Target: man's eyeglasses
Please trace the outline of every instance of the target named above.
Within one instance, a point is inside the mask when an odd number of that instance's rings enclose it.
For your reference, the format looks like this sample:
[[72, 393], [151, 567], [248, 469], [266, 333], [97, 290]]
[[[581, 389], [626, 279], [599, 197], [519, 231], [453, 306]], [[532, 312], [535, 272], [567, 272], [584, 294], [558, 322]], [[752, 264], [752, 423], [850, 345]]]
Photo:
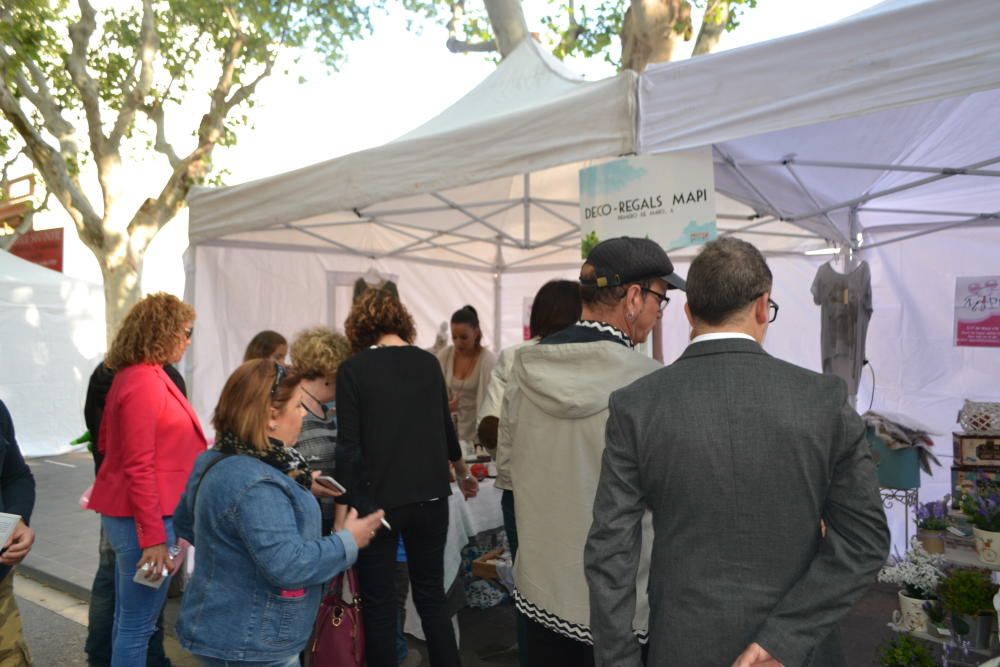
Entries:
[[287, 375], [287, 371], [283, 365], [275, 363], [275, 376], [270, 393], [271, 398], [273, 399], [281, 383]]
[[[770, 298], [768, 298], [769, 317], [768, 322], [772, 323], [776, 320], [779, 309], [779, 305], [774, 301]], [[751, 303], [762, 296], [767, 292], [763, 292], [758, 294], [751, 299]]]
[[659, 303], [658, 307], [660, 312], [663, 312], [670, 301], [670, 299], [665, 293], [661, 293], [649, 288], [645, 287], [640, 287], [641, 291], [652, 294], [657, 298]]

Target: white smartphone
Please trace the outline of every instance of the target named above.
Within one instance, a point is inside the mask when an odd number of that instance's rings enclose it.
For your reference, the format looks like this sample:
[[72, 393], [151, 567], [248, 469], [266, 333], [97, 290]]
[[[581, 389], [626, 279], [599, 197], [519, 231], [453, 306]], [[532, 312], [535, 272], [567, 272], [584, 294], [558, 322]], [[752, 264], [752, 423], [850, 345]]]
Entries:
[[341, 493], [346, 493], [346, 488], [331, 476], [325, 475], [320, 475], [315, 478], [316, 482], [321, 484], [326, 487], [340, 492]]
[[165, 582], [171, 573], [165, 568], [162, 571], [162, 575], [160, 579], [153, 581], [145, 578], [145, 574], [149, 571], [150, 567], [149, 563], [145, 563], [141, 568], [137, 569], [133, 581], [139, 584], [158, 589]]

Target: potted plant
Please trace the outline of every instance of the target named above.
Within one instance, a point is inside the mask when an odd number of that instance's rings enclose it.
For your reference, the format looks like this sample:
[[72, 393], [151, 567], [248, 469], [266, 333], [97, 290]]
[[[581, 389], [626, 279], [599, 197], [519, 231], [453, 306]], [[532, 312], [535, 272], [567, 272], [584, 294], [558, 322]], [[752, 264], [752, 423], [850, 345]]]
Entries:
[[888, 667], [933, 667], [937, 664], [931, 651], [926, 644], [907, 635], [898, 635], [882, 648], [879, 654], [879, 664]]
[[892, 563], [883, 567], [878, 576], [879, 581], [898, 585], [902, 587], [898, 594], [900, 605], [899, 616], [894, 615], [894, 622], [907, 630], [915, 630], [923, 632], [928, 631], [928, 617], [923, 608], [924, 601], [935, 599], [938, 586], [943, 577], [941, 556], [929, 554], [916, 537], [912, 537], [910, 550], [901, 558], [896, 556]]
[[989, 648], [989, 639], [996, 616], [992, 600], [997, 592], [997, 586], [993, 583], [989, 572], [976, 569], [957, 568], [950, 571], [940, 583], [938, 593], [943, 607], [951, 612], [954, 634], [965, 636], [972, 646], [978, 648]]
[[990, 564], [1000, 563], [1000, 497], [995, 492], [988, 495], [974, 495], [967, 493], [963, 493], [959, 502], [962, 511], [973, 525], [977, 554], [982, 562]]
[[944, 534], [949, 525], [948, 516], [949, 496], [945, 496], [942, 500], [930, 502], [918, 505], [915, 512], [917, 520], [917, 535], [927, 552], [933, 554], [943, 554], [945, 549]]
[[946, 620], [947, 616], [947, 612], [939, 600], [930, 600], [924, 602], [922, 606], [928, 618], [928, 634], [939, 639], [947, 639], [952, 635]]

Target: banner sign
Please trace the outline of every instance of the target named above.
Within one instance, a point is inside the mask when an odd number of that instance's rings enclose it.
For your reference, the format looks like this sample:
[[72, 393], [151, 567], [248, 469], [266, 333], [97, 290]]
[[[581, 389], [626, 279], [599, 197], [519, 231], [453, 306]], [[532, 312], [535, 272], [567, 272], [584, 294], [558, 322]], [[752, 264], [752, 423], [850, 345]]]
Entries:
[[703, 244], [716, 238], [715, 188], [711, 148], [669, 154], [638, 156], [616, 160], [580, 170], [580, 212], [584, 256], [601, 240], [624, 236], [653, 239], [667, 250]]
[[1000, 276], [983, 276], [979, 277], [956, 277], [955, 322], [955, 346], [992, 347], [1000, 347]]
[[10, 253], [21, 258], [58, 272], [62, 272], [63, 266], [63, 254], [64, 228], [54, 228], [45, 230], [34, 230], [26, 232], [16, 239], [9, 249]]

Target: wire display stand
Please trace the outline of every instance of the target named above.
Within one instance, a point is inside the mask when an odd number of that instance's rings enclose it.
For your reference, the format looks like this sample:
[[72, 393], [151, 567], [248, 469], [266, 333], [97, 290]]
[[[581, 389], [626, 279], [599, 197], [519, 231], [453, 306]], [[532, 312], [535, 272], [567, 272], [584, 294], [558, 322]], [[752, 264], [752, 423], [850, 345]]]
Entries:
[[919, 488], [904, 489], [880, 488], [880, 494], [883, 506], [886, 511], [892, 509], [896, 504], [900, 504], [904, 507], [905, 529], [905, 544], [909, 545], [911, 530], [911, 520], [910, 513], [912, 508], [916, 507], [919, 501]]

